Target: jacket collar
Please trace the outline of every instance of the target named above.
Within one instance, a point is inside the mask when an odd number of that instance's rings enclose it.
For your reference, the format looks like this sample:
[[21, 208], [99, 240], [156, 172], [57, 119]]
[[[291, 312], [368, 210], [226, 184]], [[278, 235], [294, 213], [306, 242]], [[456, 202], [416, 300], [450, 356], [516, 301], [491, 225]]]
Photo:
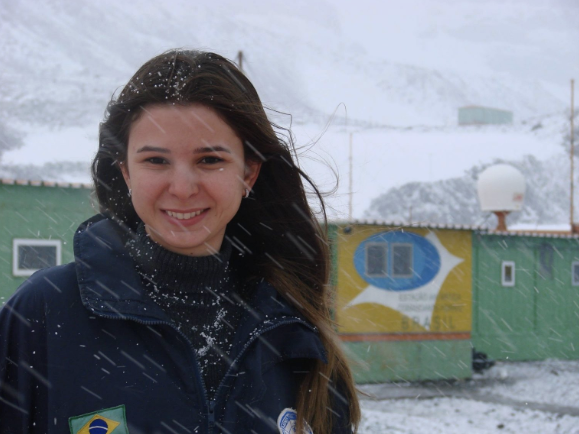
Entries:
[[[126, 238], [134, 235], [128, 228], [124, 228], [104, 215], [98, 215], [81, 224], [74, 237], [74, 248], [77, 278], [83, 305], [97, 315], [120, 319], [129, 319], [145, 322], [171, 322], [166, 313], [146, 295], [132, 259], [125, 248]], [[250, 336], [282, 322], [296, 322], [303, 325], [303, 331], [314, 338], [314, 357], [326, 361], [325, 352], [317, 335], [317, 331], [301, 316], [297, 310], [289, 305], [270, 284], [263, 280], [258, 282], [250, 303], [246, 305], [247, 313], [239, 336]]]
[[92, 218], [80, 226], [74, 237], [74, 249], [77, 275], [82, 303], [90, 310], [103, 316], [115, 316], [121, 319], [128, 317], [138, 320], [168, 320], [167, 316], [160, 307], [150, 300], [142, 288], [140, 278], [136, 270], [132, 259], [124, 247], [125, 241], [133, 234], [102, 214]]

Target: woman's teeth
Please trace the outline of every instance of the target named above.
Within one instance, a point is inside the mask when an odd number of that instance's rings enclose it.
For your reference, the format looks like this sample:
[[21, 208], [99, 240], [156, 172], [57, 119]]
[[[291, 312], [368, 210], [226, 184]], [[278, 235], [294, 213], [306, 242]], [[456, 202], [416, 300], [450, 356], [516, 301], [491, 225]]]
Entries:
[[188, 213], [179, 213], [170, 211], [166, 211], [168, 215], [174, 218], [181, 220], [189, 219], [196, 216], [200, 215], [203, 211], [204, 210], [199, 210], [199, 211]]

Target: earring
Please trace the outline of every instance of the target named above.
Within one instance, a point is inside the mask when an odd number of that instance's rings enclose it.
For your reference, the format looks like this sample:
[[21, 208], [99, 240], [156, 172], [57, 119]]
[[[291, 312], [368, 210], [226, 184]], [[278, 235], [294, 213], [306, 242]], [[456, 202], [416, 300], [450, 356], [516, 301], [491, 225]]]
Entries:
[[247, 188], [246, 187], [245, 192], [244, 198], [246, 199], [248, 198], [250, 194], [250, 190]]
[[132, 192], [132, 191], [129, 187], [128, 192], [128, 196], [130, 199]]

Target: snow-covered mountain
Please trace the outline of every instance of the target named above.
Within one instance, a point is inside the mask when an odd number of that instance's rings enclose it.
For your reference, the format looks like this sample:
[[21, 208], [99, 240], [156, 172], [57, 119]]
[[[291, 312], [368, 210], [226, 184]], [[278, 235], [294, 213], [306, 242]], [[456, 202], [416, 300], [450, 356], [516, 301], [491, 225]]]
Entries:
[[[153, 55], [172, 47], [183, 46], [216, 50], [233, 59], [239, 50], [244, 51], [244, 68], [256, 85], [266, 103], [290, 112], [304, 122], [317, 113], [330, 114], [341, 102], [347, 107], [350, 120], [370, 121], [386, 125], [455, 124], [457, 106], [468, 104], [480, 104], [513, 110], [518, 119], [563, 108], [563, 102], [547, 91], [543, 82], [503, 74], [477, 74], [422, 67], [419, 58], [410, 65], [374, 57], [344, 37], [337, 7], [321, 0], [292, 2], [291, 6], [263, 0], [244, 3], [222, 0], [210, 4], [177, 0], [160, 3], [100, 1], [81, 0], [73, 3], [66, 1], [2, 0], [0, 11], [0, 55], [3, 60], [1, 75], [3, 83], [0, 93], [0, 115], [5, 119], [47, 124], [55, 128], [88, 123], [99, 119], [112, 92], [125, 83], [137, 67]], [[387, 2], [377, 12], [392, 11]], [[464, 29], [456, 38], [466, 38], [470, 34]], [[513, 24], [498, 20], [505, 29]]]

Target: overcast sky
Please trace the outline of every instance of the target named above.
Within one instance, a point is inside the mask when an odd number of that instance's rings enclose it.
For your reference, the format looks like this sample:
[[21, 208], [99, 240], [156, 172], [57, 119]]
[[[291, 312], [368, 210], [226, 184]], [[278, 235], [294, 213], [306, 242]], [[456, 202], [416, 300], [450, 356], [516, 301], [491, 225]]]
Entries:
[[[570, 78], [579, 78], [579, 0], [389, 0], [335, 0], [330, 3], [337, 10], [343, 34], [377, 57], [399, 62], [440, 69], [448, 69], [472, 72], [513, 74], [523, 78], [544, 80], [568, 90]], [[553, 45], [559, 48], [554, 53]]]

